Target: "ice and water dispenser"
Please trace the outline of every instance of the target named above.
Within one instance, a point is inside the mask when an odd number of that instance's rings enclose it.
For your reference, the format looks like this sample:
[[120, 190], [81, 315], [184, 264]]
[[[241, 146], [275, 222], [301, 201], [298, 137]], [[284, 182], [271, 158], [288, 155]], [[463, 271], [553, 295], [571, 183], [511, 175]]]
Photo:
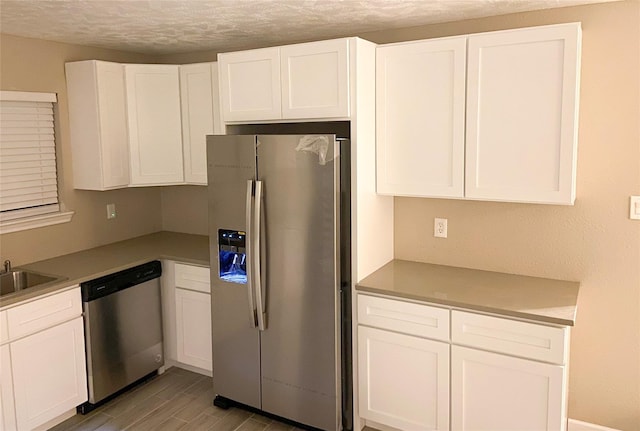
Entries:
[[246, 259], [246, 251], [245, 244], [246, 236], [245, 232], [225, 229], [218, 229], [219, 276], [221, 280], [229, 282], [247, 284]]

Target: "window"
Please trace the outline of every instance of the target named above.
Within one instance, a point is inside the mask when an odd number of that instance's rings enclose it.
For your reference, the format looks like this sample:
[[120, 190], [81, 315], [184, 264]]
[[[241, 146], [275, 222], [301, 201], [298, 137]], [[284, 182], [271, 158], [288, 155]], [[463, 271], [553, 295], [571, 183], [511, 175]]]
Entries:
[[62, 212], [58, 197], [55, 146], [54, 119], [54, 104], [57, 100], [55, 93], [37, 93], [13, 91], [0, 91], [0, 233], [5, 233], [70, 221], [74, 212]]

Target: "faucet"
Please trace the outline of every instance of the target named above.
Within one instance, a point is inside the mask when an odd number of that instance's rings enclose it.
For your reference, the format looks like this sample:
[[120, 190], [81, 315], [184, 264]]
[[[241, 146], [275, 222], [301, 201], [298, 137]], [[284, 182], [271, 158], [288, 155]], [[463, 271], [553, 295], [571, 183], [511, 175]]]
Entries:
[[6, 273], [11, 272], [12, 268], [11, 267], [11, 263], [9, 259], [5, 260], [3, 264], [4, 268], [0, 273]]

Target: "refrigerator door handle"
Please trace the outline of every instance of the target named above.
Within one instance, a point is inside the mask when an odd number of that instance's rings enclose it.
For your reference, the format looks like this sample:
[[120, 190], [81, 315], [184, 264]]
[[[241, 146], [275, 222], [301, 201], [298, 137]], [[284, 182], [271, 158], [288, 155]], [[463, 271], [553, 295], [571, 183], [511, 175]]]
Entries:
[[251, 327], [257, 328], [256, 309], [254, 299], [253, 284], [254, 272], [252, 267], [250, 258], [253, 253], [252, 244], [253, 239], [252, 222], [253, 186], [253, 180], [247, 180], [246, 201], [245, 219], [246, 225], [246, 233], [245, 237], [246, 241], [246, 249], [249, 259], [247, 259], [247, 285], [249, 304], [250, 317]]
[[255, 291], [257, 314], [258, 329], [263, 332], [266, 328], [266, 319], [265, 302], [263, 296], [261, 270], [261, 215], [262, 193], [262, 181], [257, 180], [255, 183], [254, 215], [253, 220], [254, 224], [253, 231], [254, 236], [253, 241], [253, 268], [254, 272], [253, 279], [253, 284]]

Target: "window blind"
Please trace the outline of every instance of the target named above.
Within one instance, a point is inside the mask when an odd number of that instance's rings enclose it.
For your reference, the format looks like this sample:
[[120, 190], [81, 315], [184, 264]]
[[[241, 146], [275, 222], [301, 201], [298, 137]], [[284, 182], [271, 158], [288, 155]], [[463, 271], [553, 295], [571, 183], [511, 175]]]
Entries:
[[34, 93], [4, 91], [0, 93], [0, 220], [9, 220], [59, 211], [57, 184], [53, 104], [56, 100], [56, 95], [49, 93]]

